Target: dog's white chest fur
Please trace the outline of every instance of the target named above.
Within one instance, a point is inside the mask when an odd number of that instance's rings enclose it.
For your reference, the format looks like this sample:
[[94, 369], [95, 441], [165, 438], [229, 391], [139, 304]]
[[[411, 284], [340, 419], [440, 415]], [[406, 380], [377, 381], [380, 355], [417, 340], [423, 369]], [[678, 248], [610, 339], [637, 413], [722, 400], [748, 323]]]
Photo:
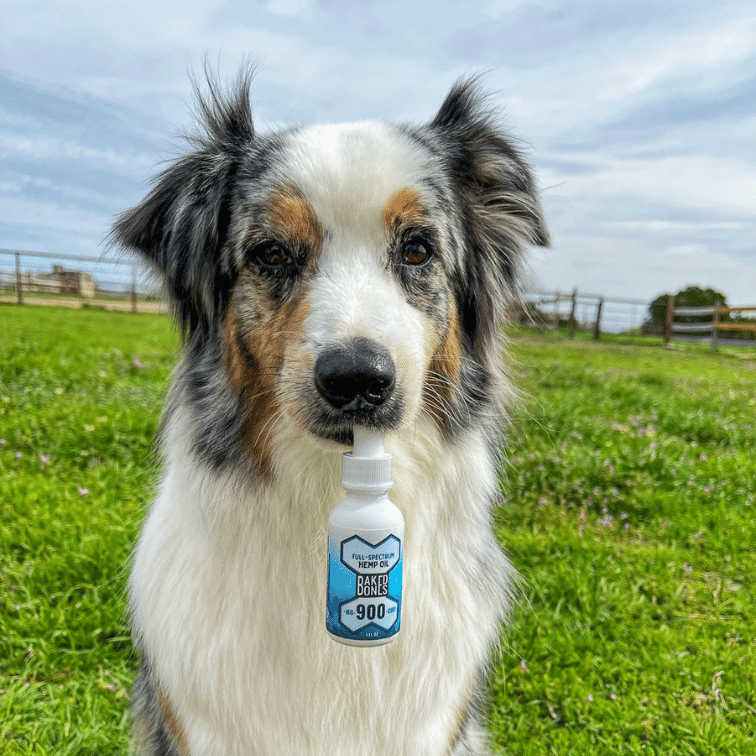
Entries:
[[408, 447], [394, 446], [395, 486], [391, 496], [406, 516], [405, 588], [402, 629], [397, 639], [384, 647], [354, 648], [335, 643], [325, 632], [326, 523], [329, 509], [344, 495], [339, 486], [339, 453], [313, 454], [312, 442], [289, 443], [277, 461], [281, 485], [257, 495], [240, 477], [206, 475], [181, 440], [187, 436], [179, 413], [172, 420], [166, 476], [139, 541], [131, 581], [131, 600], [136, 633], [159, 678], [191, 756], [435, 756], [448, 752], [477, 681], [472, 676], [484, 663], [506, 603], [509, 565], [491, 537], [487, 508], [497, 483], [483, 442], [473, 437], [455, 448], [438, 444], [436, 427], [421, 419]]

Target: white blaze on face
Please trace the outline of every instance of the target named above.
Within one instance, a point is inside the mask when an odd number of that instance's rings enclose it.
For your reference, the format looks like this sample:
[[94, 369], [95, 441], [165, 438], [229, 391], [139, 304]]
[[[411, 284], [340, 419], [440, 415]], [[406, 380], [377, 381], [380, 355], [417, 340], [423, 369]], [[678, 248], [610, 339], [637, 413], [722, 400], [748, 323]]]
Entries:
[[407, 418], [413, 416], [421, 401], [423, 380], [436, 342], [429, 334], [433, 327], [428, 318], [410, 304], [391, 264], [392, 222], [420, 213], [422, 192], [417, 178], [424, 174], [424, 155], [411, 140], [397, 131], [377, 123], [316, 127], [295, 133], [282, 162], [287, 179], [301, 194], [312, 210], [322, 230], [323, 243], [315, 277], [308, 292], [309, 311], [303, 326], [306, 343], [291, 347], [310, 350], [309, 359], [313, 365], [321, 348], [335, 342], [360, 336], [372, 339], [388, 349], [397, 367], [397, 384], [404, 397]]

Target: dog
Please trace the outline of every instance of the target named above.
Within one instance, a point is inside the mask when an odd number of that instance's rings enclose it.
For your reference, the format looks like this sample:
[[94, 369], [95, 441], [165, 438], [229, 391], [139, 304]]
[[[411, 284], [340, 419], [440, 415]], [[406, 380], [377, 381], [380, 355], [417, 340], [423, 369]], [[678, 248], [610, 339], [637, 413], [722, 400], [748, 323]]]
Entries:
[[[481, 710], [481, 690], [490, 654], [512, 603], [514, 572], [491, 531], [491, 512], [497, 501], [502, 428], [512, 391], [506, 372], [501, 333], [508, 307], [517, 298], [528, 245], [546, 245], [549, 239], [534, 178], [517, 143], [504, 131], [475, 79], [457, 81], [433, 119], [422, 125], [365, 122], [256, 132], [250, 106], [251, 73], [245, 70], [228, 89], [209, 76], [207, 92], [197, 88], [199, 129], [189, 137], [190, 149], [160, 172], [144, 201], [115, 220], [112, 241], [141, 255], [162, 278], [184, 341], [158, 434], [165, 471], [135, 549], [129, 586], [131, 622], [142, 665], [133, 695], [134, 737], [141, 754], [152, 756], [480, 756], [489, 752]], [[406, 519], [402, 630], [389, 645], [357, 649], [334, 642], [325, 630], [326, 528], [329, 512], [344, 497], [339, 470], [356, 426], [382, 432], [394, 465], [392, 499]]]

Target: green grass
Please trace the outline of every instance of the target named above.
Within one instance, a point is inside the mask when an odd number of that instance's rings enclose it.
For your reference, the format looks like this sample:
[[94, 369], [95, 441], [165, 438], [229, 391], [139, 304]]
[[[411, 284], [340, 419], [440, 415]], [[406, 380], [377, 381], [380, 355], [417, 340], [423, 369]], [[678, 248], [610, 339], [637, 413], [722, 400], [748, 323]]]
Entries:
[[[488, 712], [496, 745], [501, 754], [665, 754], [756, 754], [756, 466], [756, 354], [742, 351], [717, 354], [694, 348], [663, 350], [656, 341], [563, 341], [559, 335], [517, 331], [512, 348], [522, 399], [512, 426], [503, 487], [508, 501], [496, 514], [497, 532], [523, 577], [522, 597], [491, 674]], [[165, 316], [51, 308], [0, 306], [0, 627], [0, 754], [116, 755], [128, 752], [127, 697], [137, 664], [128, 639], [124, 596], [128, 556], [157, 474], [152, 443], [178, 342]]]
[[498, 533], [525, 579], [524, 596], [492, 677], [490, 716], [497, 744], [504, 754], [756, 754], [756, 354], [745, 360], [700, 349], [664, 350], [658, 347], [560, 340], [557, 335], [521, 336], [514, 345], [523, 403], [511, 433], [504, 491], [508, 501], [497, 514]]
[[127, 695], [135, 669], [125, 619], [124, 586], [129, 553], [154, 476], [152, 443], [176, 348], [169, 320], [165, 317], [54, 308], [1, 306], [0, 317], [0, 513], [0, 753], [101, 755], [127, 753]]

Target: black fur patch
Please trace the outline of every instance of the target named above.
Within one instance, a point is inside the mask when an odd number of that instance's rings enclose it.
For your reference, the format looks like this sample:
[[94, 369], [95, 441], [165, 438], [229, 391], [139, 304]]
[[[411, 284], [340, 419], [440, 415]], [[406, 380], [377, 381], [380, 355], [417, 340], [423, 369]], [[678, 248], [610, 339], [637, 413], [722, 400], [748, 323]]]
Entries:
[[223, 362], [221, 336], [217, 336], [199, 344], [190, 343], [177, 378], [176, 387], [181, 393], [181, 401], [187, 401], [193, 409], [194, 431], [194, 446], [198, 456], [213, 468], [218, 469], [232, 461], [241, 459], [242, 443], [241, 439], [244, 417], [241, 398], [233, 389], [227, 378]]

